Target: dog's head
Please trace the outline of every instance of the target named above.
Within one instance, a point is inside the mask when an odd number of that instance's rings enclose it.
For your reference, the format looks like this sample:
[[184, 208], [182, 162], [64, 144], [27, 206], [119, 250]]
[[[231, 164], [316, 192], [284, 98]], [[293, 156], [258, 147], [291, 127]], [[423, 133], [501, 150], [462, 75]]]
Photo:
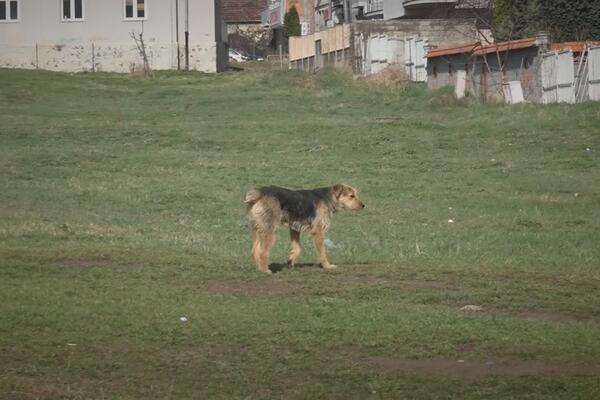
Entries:
[[358, 197], [358, 191], [354, 188], [348, 185], [342, 184], [337, 184], [333, 186], [333, 194], [336, 200], [336, 207], [355, 210], [359, 210], [365, 208], [364, 204]]

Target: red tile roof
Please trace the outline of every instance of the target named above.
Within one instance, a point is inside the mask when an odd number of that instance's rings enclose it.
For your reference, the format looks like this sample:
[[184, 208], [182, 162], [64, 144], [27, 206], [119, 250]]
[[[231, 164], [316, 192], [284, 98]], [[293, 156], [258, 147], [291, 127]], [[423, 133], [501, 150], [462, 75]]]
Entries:
[[267, 8], [267, 0], [222, 0], [222, 14], [225, 22], [255, 22], [257, 23], [261, 21], [261, 12]]

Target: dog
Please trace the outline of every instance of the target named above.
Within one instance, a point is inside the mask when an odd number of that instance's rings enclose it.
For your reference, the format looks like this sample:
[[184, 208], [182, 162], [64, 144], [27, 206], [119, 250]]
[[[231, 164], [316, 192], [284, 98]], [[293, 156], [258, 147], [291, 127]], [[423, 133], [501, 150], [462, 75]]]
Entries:
[[285, 225], [290, 228], [291, 250], [288, 259], [288, 265], [293, 268], [300, 253], [300, 233], [310, 231], [316, 251], [320, 265], [326, 270], [337, 268], [327, 260], [324, 244], [324, 236], [329, 227], [331, 215], [339, 209], [361, 210], [366, 206], [358, 197], [358, 190], [346, 184], [336, 184], [332, 186], [308, 190], [292, 190], [276, 186], [268, 186], [249, 191], [245, 195], [244, 202], [246, 206], [251, 230], [252, 248], [252, 255], [258, 270], [265, 273], [271, 273], [268, 267], [269, 252], [275, 240], [275, 231], [278, 225]]

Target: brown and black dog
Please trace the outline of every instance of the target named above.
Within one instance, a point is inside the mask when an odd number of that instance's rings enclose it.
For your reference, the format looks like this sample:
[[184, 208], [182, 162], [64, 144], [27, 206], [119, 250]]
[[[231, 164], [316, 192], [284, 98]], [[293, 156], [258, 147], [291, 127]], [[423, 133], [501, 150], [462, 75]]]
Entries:
[[336, 268], [326, 258], [324, 243], [324, 236], [330, 224], [331, 215], [338, 209], [345, 209], [360, 210], [366, 206], [358, 199], [356, 188], [343, 184], [337, 184], [333, 186], [309, 190], [292, 190], [275, 186], [262, 187], [246, 193], [244, 201], [247, 206], [247, 212], [251, 228], [252, 246], [252, 254], [259, 271], [266, 273], [271, 273], [268, 267], [269, 251], [274, 242], [276, 227], [280, 224], [286, 225], [290, 228], [291, 250], [288, 260], [290, 266], [294, 265], [300, 253], [300, 232], [311, 232], [320, 264], [325, 269]]

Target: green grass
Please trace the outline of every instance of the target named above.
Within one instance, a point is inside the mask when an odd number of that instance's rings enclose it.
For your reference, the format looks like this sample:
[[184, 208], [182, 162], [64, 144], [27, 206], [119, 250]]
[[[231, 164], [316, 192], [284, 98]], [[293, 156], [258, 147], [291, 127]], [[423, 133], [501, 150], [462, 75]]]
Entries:
[[[419, 86], [387, 86], [353, 79], [336, 70], [312, 75], [254, 67], [218, 75], [159, 73], [152, 81], [130, 76], [0, 70], [0, 399], [168, 399], [267, 399], [590, 398], [599, 398], [600, 313], [600, 104], [501, 107], [449, 100], [446, 91], [430, 92]], [[269, 276], [258, 275], [251, 262], [249, 237], [242, 200], [245, 192], [256, 185], [275, 184], [296, 188], [324, 186], [343, 181], [358, 187], [367, 209], [360, 213], [337, 213], [328, 236], [336, 245], [327, 252], [339, 269], [331, 273], [317, 268], [311, 244], [305, 237], [299, 267]], [[453, 374], [433, 366], [403, 369], [404, 362], [431, 363], [466, 360], [464, 373]], [[281, 229], [270, 259], [277, 271], [288, 253], [287, 231]], [[506, 369], [473, 380], [473, 367], [490, 361]], [[459, 309], [470, 303], [484, 308], [480, 313], [465, 313]], [[531, 365], [524, 377], [505, 372]]]

